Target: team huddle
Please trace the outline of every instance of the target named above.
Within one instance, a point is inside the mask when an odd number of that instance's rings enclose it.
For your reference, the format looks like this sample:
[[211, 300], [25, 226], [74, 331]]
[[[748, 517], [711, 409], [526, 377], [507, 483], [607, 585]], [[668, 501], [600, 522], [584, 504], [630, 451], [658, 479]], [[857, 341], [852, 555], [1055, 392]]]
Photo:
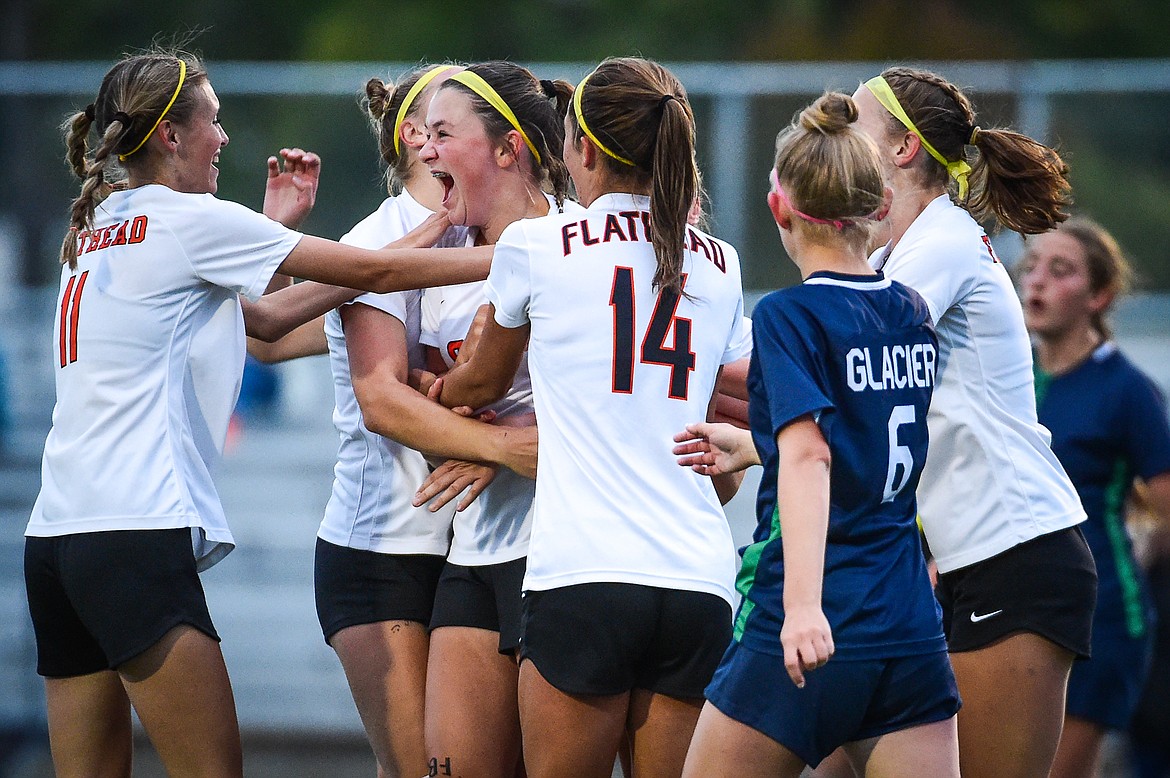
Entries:
[[[107, 73], [95, 101], [69, 120], [66, 157], [82, 183], [62, 249], [57, 404], [43, 459], [42, 488], [26, 532], [25, 575], [47, 701], [53, 761], [58, 775], [130, 775], [132, 707], [171, 775], [238, 776], [243, 763], [231, 687], [198, 575], [235, 545], [210, 475], [221, 454], [247, 348], [266, 361], [329, 353], [341, 443], [312, 571], [322, 635], [340, 659], [381, 776], [567, 777], [652, 776], [1041, 776], [1060, 763], [1070, 667], [1100, 641], [1093, 617], [1098, 581], [1081, 498], [1039, 424], [1026, 314], [979, 221], [1039, 236], [1031, 263], [1067, 218], [1067, 170], [1055, 151], [1014, 131], [979, 128], [967, 97], [930, 72], [892, 67], [849, 94], [826, 92], [779, 133], [767, 201], [783, 244], [804, 282], [766, 295], [746, 319], [737, 250], [702, 230], [694, 116], [683, 85], [664, 67], [642, 58], [607, 58], [576, 85], [542, 79], [510, 61], [420, 67], [393, 84], [369, 80], [366, 101], [391, 195], [337, 243], [296, 231], [316, 201], [320, 159], [296, 148], [269, 159], [263, 214], [216, 197], [219, 153], [229, 143], [205, 66], [191, 54], [163, 52], [125, 57]], [[1170, 504], [1170, 438], [1160, 397], [1151, 389], [1142, 408], [1162, 419], [1128, 473]], [[723, 508], [752, 464], [763, 466], [753, 542], [736, 554]]]

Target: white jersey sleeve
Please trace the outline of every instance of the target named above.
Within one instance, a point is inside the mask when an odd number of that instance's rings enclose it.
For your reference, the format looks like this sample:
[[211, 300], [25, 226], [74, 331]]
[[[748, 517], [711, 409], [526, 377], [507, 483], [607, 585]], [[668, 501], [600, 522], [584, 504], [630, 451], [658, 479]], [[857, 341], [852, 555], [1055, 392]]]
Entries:
[[743, 304], [741, 298], [738, 311], [739, 317], [738, 322], [729, 335], [728, 347], [725, 351], [721, 364], [725, 365], [751, 356], [752, 350], [752, 323], [751, 319], [743, 315]]
[[[239, 204], [220, 200], [211, 195], [201, 195], [193, 206], [203, 210], [216, 229], [192, 225], [193, 229], [183, 229], [178, 239], [196, 276], [210, 283], [233, 290], [254, 301], [261, 296], [278, 267], [302, 236], [278, 223]], [[257, 266], [257, 257], [266, 257], [270, 260]]]
[[495, 308], [495, 321], [505, 328], [513, 329], [528, 323], [528, 306], [531, 293], [531, 280], [529, 272], [530, 258], [527, 241], [518, 222], [505, 229], [496, 245], [488, 278], [485, 285], [485, 295]]

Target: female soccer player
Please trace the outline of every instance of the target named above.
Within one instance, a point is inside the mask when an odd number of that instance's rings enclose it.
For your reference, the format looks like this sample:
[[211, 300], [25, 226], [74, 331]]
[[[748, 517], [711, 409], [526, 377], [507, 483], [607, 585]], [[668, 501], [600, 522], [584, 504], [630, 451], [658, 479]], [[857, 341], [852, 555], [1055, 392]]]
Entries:
[[[382, 420], [376, 400], [380, 393], [412, 390], [406, 385], [408, 369], [423, 366], [419, 341], [419, 290], [380, 295], [367, 294], [325, 315], [324, 325], [335, 388], [334, 422], [341, 436], [333, 488], [318, 535], [314, 579], [318, 614], [325, 639], [339, 656], [382, 776], [414, 778], [428, 772], [428, 758], [424, 741], [424, 708], [429, 625], [437, 580], [449, 545], [452, 510], [433, 512], [411, 505], [415, 489], [428, 474], [423, 455], [375, 432]], [[442, 80], [460, 69], [447, 64], [417, 69], [394, 85], [372, 78], [366, 85], [367, 105], [392, 195], [340, 240], [370, 249], [400, 238], [440, 208], [441, 187], [417, 157], [425, 138], [424, 118], [430, 98]], [[464, 424], [486, 427], [468, 419]]]
[[1064, 726], [1052, 774], [1055, 778], [1095, 777], [1100, 747], [1106, 730], [1125, 731], [1144, 686], [1153, 639], [1151, 600], [1125, 526], [1126, 499], [1137, 478], [1143, 483], [1146, 501], [1160, 518], [1170, 519], [1170, 428], [1165, 401], [1156, 386], [1116, 348], [1107, 319], [1108, 312], [1127, 287], [1131, 269], [1113, 237], [1099, 225], [1086, 219], [1071, 219], [1054, 230], [1030, 240], [1020, 266], [1020, 290], [1026, 323], [1033, 336], [1037, 360], [1036, 387], [1039, 420], [1052, 434], [1052, 448], [1071, 477], [1089, 517], [1082, 527], [1096, 562], [1099, 581], [1090, 660], [1075, 663], [1070, 674]]
[[[132, 704], [170, 774], [240, 775], [242, 762], [231, 688], [197, 573], [230, 552], [233, 542], [209, 473], [218, 459], [240, 382], [245, 346], [239, 297], [258, 298], [276, 272], [383, 292], [483, 277], [488, 261], [472, 252], [449, 262], [435, 260], [434, 252], [371, 252], [301, 235], [241, 206], [216, 199], [218, 157], [229, 139], [219, 124], [218, 101], [202, 63], [188, 54], [159, 53], [124, 57], [105, 75], [95, 103], [72, 117], [67, 130], [68, 159], [83, 182], [62, 251], [62, 276], [54, 336], [57, 401], [43, 459], [41, 489], [26, 532], [26, 584], [38, 649], [38, 672], [45, 677], [51, 747], [58, 776], [130, 773]], [[271, 166], [265, 207], [284, 220], [297, 220], [315, 195], [315, 181], [298, 181]], [[127, 181], [110, 184], [116, 160], [127, 173]], [[86, 139], [93, 129], [100, 139], [91, 157]]]
[[927, 450], [926, 418], [937, 366], [936, 340], [926, 305], [917, 294], [868, 267], [865, 251], [876, 221], [884, 217], [889, 204], [875, 145], [854, 127], [858, 110], [849, 96], [830, 92], [808, 108], [780, 135], [768, 201], [784, 245], [805, 279], [802, 285], [772, 293], [758, 303], [753, 314], [754, 347], [749, 378], [751, 438], [725, 425], [694, 425], [681, 438], [682, 464], [724, 472], [737, 466], [716, 453], [725, 435], [738, 440], [740, 460], [763, 462], [755, 542], [745, 548], [737, 587], [744, 596], [735, 623], [735, 637], [712, 681], [684, 772], [686, 776], [797, 775], [842, 745], [860, 775], [959, 775], [955, 713], [960, 706], [942, 632], [941, 615], [933, 596], [917, 533], [915, 491]]
[[526, 345], [540, 430], [537, 491], [526, 577], [519, 694], [526, 769], [534, 777], [610, 776], [623, 731], [629, 733], [634, 774], [679, 775], [702, 700], [702, 692], [729, 637], [734, 551], [719, 500], [709, 478], [674, 467], [668, 443], [673, 430], [706, 417], [721, 365], [745, 354], [738, 256], [732, 247], [686, 224], [697, 185], [693, 116], [683, 87], [673, 75], [652, 61], [627, 58], [606, 60], [578, 85], [565, 120], [564, 156], [585, 211], [516, 222], [500, 236], [493, 262], [498, 271], [485, 286], [493, 311], [474, 354], [436, 385], [442, 403], [478, 407], [506, 392]]
[[[860, 128], [876, 141], [893, 194], [886, 245], [870, 258], [875, 267], [924, 296], [939, 337], [938, 383], [929, 413], [930, 450], [918, 492], [922, 526], [940, 573], [938, 588], [952, 661], [964, 704], [958, 720], [962, 773], [969, 778], [1032, 778], [1048, 773], [1060, 735], [1067, 677], [1074, 657], [1088, 655], [1096, 581], [1092, 557], [1077, 525], [1085, 516], [1075, 489], [1048, 445], [1047, 435], [1036, 419], [1031, 353], [1020, 304], [1007, 273], [975, 218], [993, 217], [1009, 228], [1029, 235], [1047, 230], [1064, 220], [1068, 189], [1063, 162], [1051, 148], [1009, 130], [979, 128], [969, 100], [958, 88], [931, 72], [891, 67], [855, 92]], [[972, 168], [965, 159], [967, 145], [979, 151]], [[952, 201], [947, 182], [954, 179], [958, 202]]]
[[[509, 778], [517, 773], [521, 747], [516, 694], [518, 670], [515, 655], [520, 639], [521, 584], [528, 545], [534, 474], [500, 470], [483, 491], [475, 505], [455, 515], [450, 552], [439, 579], [432, 618], [426, 694], [426, 740], [434, 773]], [[568, 84], [538, 81], [526, 68], [499, 61], [476, 64], [447, 78], [435, 93], [426, 112], [428, 140], [418, 154], [441, 186], [441, 203], [453, 223], [470, 229], [450, 239], [491, 245], [513, 221], [548, 214], [564, 205], [569, 179], [561, 157], [562, 117], [572, 87]], [[399, 384], [390, 393], [383, 382], [371, 382], [368, 405], [378, 415], [366, 414], [372, 429], [428, 454], [480, 461], [490, 458], [468, 450], [466, 427], [485, 427], [479, 422], [458, 416]], [[477, 309], [484, 301], [483, 285], [478, 283], [428, 289], [423, 296], [422, 342], [432, 347], [432, 364], [453, 365]], [[491, 428], [536, 444], [528, 371], [513, 365], [508, 398], [490, 409], [497, 419]], [[368, 407], [355, 380], [359, 399]]]

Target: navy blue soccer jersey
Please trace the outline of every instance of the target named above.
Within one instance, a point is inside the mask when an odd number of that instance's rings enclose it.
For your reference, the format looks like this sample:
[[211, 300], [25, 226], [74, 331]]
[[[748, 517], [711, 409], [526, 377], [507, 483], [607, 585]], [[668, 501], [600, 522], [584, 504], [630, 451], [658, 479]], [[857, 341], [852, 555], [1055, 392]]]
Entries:
[[1036, 368], [1038, 420], [1052, 432], [1052, 448], [1074, 483], [1088, 517], [1081, 527], [1093, 553], [1099, 576], [1095, 623], [1123, 626], [1132, 638], [1144, 635], [1149, 627], [1147, 617], [1149, 607], [1139, 569], [1135, 561], [1125, 525], [1125, 500], [1135, 477], [1147, 479], [1170, 471], [1170, 428], [1165, 401], [1156, 386], [1111, 343], [1105, 343], [1075, 369], [1055, 377]]
[[935, 382], [937, 341], [926, 304], [915, 291], [881, 276], [856, 276], [824, 272], [811, 274], [802, 285], [770, 293], [756, 305], [753, 315], [754, 349], [748, 378], [751, 431], [764, 469], [757, 501], [756, 541], [741, 551], [744, 560], [736, 586], [744, 597], [735, 625], [735, 637], [755, 650], [782, 654], [779, 634], [783, 620], [784, 563], [776, 503], [778, 460], [776, 436], [788, 423], [811, 414], [831, 448], [830, 505], [821, 607], [832, 629], [837, 657], [857, 659], [896, 657], [945, 649], [939, 610], [928, 580], [917, 530], [915, 492], [927, 450], [927, 411]]

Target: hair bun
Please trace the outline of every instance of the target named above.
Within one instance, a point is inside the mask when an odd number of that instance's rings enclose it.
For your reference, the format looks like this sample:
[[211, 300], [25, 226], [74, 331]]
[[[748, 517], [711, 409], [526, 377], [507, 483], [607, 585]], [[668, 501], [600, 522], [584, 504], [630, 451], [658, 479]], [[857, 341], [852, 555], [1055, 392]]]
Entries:
[[827, 134], [836, 134], [844, 131], [859, 117], [856, 105], [850, 96], [840, 92], [830, 92], [823, 95], [800, 113], [799, 122], [804, 129]]
[[367, 81], [365, 88], [370, 114], [379, 119], [384, 118], [390, 101], [390, 97], [393, 92], [393, 85], [388, 85], [379, 78], [375, 77]]

